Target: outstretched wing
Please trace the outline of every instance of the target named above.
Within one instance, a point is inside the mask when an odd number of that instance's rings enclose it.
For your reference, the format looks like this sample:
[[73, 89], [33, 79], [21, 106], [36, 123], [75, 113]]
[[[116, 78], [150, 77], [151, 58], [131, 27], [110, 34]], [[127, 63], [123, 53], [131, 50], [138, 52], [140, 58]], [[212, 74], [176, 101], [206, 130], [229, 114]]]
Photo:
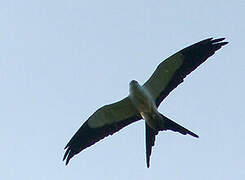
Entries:
[[142, 118], [141, 116], [131, 103], [130, 99], [127, 97], [120, 101], [109, 105], [104, 106], [96, 111], [80, 128], [71, 139], [65, 147], [66, 151], [63, 160], [67, 159], [66, 160], [66, 166], [72, 157], [80, 152], [86, 148], [90, 146], [109, 135], [111, 135], [126, 126]]
[[229, 42], [221, 42], [226, 38], [215, 39], [209, 38], [192, 45], [178, 52], [165, 60], [161, 63], [159, 65], [147, 82], [143, 86], [148, 89], [148, 90], [152, 95], [158, 107], [165, 97], [175, 88], [181, 83], [182, 83], [184, 78], [194, 70], [201, 64], [204, 62], [218, 50]]

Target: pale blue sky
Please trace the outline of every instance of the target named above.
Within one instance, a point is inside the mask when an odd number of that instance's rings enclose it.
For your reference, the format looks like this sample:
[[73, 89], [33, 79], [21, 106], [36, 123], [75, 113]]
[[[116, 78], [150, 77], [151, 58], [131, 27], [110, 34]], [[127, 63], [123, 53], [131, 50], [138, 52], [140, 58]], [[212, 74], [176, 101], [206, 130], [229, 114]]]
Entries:
[[[72, 0], [68, 1], [62, 0], [9, 0], [0, 2], [0, 83], [0, 117], [1, 121], [0, 134], [0, 179], [15, 180], [28, 180], [103, 179], [110, 180], [141, 179], [192, 180], [243, 179], [245, 175], [245, 142], [244, 80], [245, 70], [244, 48], [245, 36], [245, 1], [241, 0], [228, 1], [216, 0], [165, 1], [155, 0], [151, 1], [139, 0], [132, 1], [92, 0], [88, 1]], [[143, 121], [133, 124], [87, 149], [72, 159], [68, 167], [63, 166], [62, 158], [64, 153], [63, 148], [82, 123], [99, 107], [119, 100], [128, 94], [128, 84], [133, 78], [142, 83], [148, 78], [161, 61], [177, 51], [185, 47], [208, 37], [226, 37], [230, 44], [220, 50], [203, 65], [185, 79], [185, 82], [172, 92], [159, 108], [161, 112], [199, 135], [199, 139], [170, 132], [159, 132], [152, 154], [150, 170], [146, 168], [145, 157], [145, 130]]]

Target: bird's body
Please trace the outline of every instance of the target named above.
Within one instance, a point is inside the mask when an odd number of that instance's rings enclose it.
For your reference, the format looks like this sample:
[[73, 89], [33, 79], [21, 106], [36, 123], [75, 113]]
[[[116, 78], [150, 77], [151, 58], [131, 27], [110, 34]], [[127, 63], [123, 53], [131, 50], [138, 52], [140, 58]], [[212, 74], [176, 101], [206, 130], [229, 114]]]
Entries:
[[130, 82], [129, 89], [130, 89], [129, 98], [134, 106], [140, 114], [141, 116], [151, 128], [157, 130], [157, 119], [161, 118], [160, 117], [160, 114], [157, 109], [157, 107], [151, 95], [146, 88], [140, 85], [139, 84], [137, 81], [134, 80]]
[[145, 120], [146, 144], [146, 153], [147, 167], [149, 167], [152, 148], [155, 143], [155, 137], [159, 131], [170, 130], [180, 133], [184, 135], [188, 134], [194, 137], [198, 137], [196, 134], [178, 124], [161, 114], [158, 110], [160, 103], [167, 97], [169, 93], [181, 83], [183, 82], [184, 78], [210, 57], [219, 49], [229, 42], [222, 42], [225, 38], [215, 39], [210, 38], [199, 42], [181, 50], [160, 63], [152, 75], [142, 86], [135, 80], [131, 81], [129, 87], [129, 96], [113, 104], [103, 106], [94, 113], [88, 119], [78, 130], [65, 147], [66, 151], [63, 160], [66, 160], [66, 166], [72, 157], [88, 147], [109, 135], [111, 135], [130, 124], [143, 118]]
[[189, 134], [195, 137], [199, 137], [196, 134], [188, 130], [167, 118], [159, 112], [155, 103], [154, 99], [146, 87], [139, 85], [138, 81], [132, 80], [129, 85], [129, 98], [133, 105], [137, 110], [145, 121], [146, 131], [146, 150], [147, 166], [149, 167], [150, 156], [151, 154], [151, 149], [154, 144], [155, 138], [159, 131], [166, 130], [172, 130], [177, 131], [184, 134]]

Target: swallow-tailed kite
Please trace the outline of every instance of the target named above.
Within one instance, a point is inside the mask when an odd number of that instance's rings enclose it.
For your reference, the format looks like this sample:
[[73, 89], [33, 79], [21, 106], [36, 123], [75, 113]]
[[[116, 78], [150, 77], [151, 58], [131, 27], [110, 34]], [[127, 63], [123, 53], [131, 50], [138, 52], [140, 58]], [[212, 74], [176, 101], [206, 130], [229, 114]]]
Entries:
[[147, 168], [150, 164], [150, 157], [152, 148], [155, 142], [155, 137], [159, 131], [170, 130], [180, 133], [184, 135], [188, 134], [194, 137], [199, 138], [196, 134], [176, 123], [163, 115], [158, 111], [158, 107], [163, 100], [167, 97], [169, 93], [181, 83], [183, 82], [184, 78], [215, 53], [215, 52], [228, 43], [223, 41], [226, 38], [215, 39], [209, 38], [183, 49], [160, 63], [150, 78], [141, 86], [137, 81], [132, 80], [129, 85], [129, 95], [120, 101], [112, 104], [103, 106], [94, 113], [88, 119], [80, 128], [71, 139], [65, 147], [66, 151], [63, 160], [66, 160], [66, 166], [72, 157], [88, 147], [109, 135], [113, 134], [126, 126], [143, 118], [145, 121], [146, 145], [146, 156]]

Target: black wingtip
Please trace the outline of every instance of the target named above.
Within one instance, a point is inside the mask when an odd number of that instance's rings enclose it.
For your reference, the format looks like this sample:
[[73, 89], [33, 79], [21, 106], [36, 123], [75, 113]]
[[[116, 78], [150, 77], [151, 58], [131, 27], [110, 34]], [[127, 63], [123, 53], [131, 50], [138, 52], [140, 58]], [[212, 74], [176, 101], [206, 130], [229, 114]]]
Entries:
[[69, 142], [64, 148], [64, 150], [69, 146]]
[[72, 151], [72, 150], [69, 146], [65, 153], [63, 159], [64, 162], [66, 159], [65, 165], [67, 166], [71, 158], [75, 155], [74, 151]]
[[210, 43], [214, 45], [218, 44], [222, 46], [223, 46], [229, 43], [230, 42], [224, 41], [226, 42], [221, 42], [223, 41], [227, 38], [219, 38], [215, 39], [212, 37], [210, 38], [208, 38], [203, 40], [198, 43], [195, 44], [204, 43]]
[[190, 131], [189, 130], [188, 134], [196, 138], [198, 138], [200, 137], [196, 134]]
[[[220, 44], [218, 45], [223, 46], [229, 43], [230, 42], [224, 41], [226, 38], [218, 38], [216, 39], [211, 40], [211, 42], [213, 45]], [[225, 42], [222, 42], [223, 41]]]
[[224, 38], [219, 38], [211, 40], [212, 43], [215, 43], [220, 42], [226, 39]]
[[65, 165], [67, 166], [71, 158], [70, 155], [72, 153], [69, 153], [68, 157], [67, 157]]
[[214, 43], [219, 42], [224, 40], [226, 38], [215, 38], [217, 39], [212, 39], [212, 43]]
[[147, 157], [147, 168], [151, 167], [150, 166], [150, 157]]
[[213, 40], [213, 37], [208, 38], [201, 41], [209, 41]]
[[[68, 149], [65, 154], [67, 156], [64, 156], [63, 160], [67, 159], [66, 160], [65, 165], [67, 166], [70, 160], [74, 155], [73, 151], [69, 149]], [[66, 159], [66, 157], [67, 157], [67, 158]]]

